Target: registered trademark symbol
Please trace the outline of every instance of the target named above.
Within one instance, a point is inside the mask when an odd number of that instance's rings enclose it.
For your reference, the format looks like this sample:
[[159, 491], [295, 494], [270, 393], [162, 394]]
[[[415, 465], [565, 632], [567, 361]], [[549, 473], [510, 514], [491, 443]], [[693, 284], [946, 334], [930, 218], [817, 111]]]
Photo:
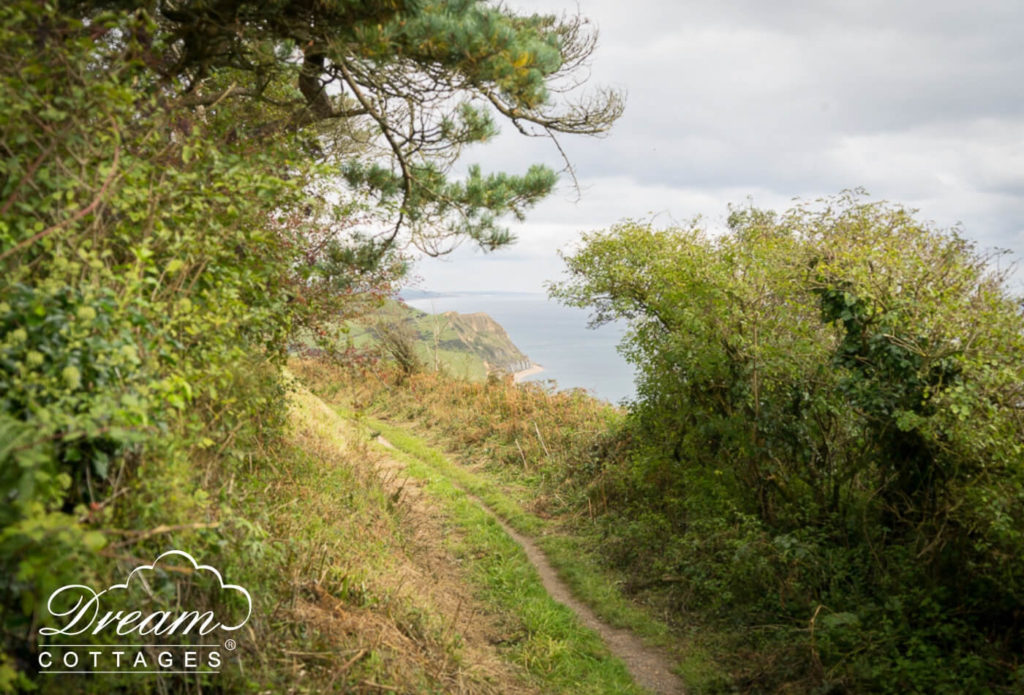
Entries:
[[234, 639], [229, 638], [225, 641], [224, 645], [225, 649], [231, 651], [235, 649], [237, 645]]

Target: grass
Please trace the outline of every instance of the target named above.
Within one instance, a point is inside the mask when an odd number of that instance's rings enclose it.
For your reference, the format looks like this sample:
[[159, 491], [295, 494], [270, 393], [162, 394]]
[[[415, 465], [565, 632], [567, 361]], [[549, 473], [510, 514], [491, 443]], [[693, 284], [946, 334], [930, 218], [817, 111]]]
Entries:
[[[404, 464], [406, 474], [426, 483], [425, 490], [432, 496], [461, 532], [451, 542], [452, 551], [466, 562], [486, 601], [520, 625], [512, 650], [512, 657], [548, 688], [568, 693], [639, 693], [646, 692], [634, 685], [623, 664], [611, 656], [598, 636], [580, 624], [571, 610], [555, 601], [546, 592], [535, 570], [520, 547], [505, 533], [494, 519], [467, 495], [467, 491], [478, 496], [494, 509], [505, 511], [503, 518], [513, 519], [514, 528], [528, 533], [539, 528], [540, 521], [516, 510], [512, 502], [481, 480], [451, 463], [445, 457], [410, 434], [373, 419], [361, 419], [364, 425], [377, 430], [399, 450], [387, 453]], [[352, 413], [341, 410], [341, 414], [351, 417]]]
[[609, 571], [590, 549], [592, 542], [559, 529], [557, 524], [527, 512], [488, 475], [474, 472], [453, 462], [439, 450], [405, 429], [375, 418], [356, 414], [335, 406], [341, 415], [357, 419], [367, 427], [377, 431], [403, 454], [405, 460], [419, 464], [418, 472], [426, 466], [437, 476], [481, 499], [489, 508], [516, 530], [533, 538], [547, 556], [549, 561], [576, 597], [588, 604], [601, 619], [614, 627], [628, 629], [644, 638], [650, 644], [669, 650], [679, 658], [676, 670], [692, 693], [718, 692], [728, 680], [705, 643], [714, 640], [714, 636], [690, 635], [685, 641], [685, 648], [680, 648], [682, 640], [665, 625], [625, 597], [619, 589], [622, 577]]
[[[444, 526], [429, 533], [416, 535], [422, 520], [382, 478], [365, 428], [345, 419], [303, 388], [293, 396], [292, 429], [282, 448], [260, 465], [252, 463], [228, 484], [231, 507], [220, 512], [246, 519], [245, 528], [235, 528], [236, 550], [225, 574], [249, 589], [255, 600], [251, 639], [239, 641], [243, 673], [227, 689], [284, 692], [373, 692], [394, 690], [412, 693], [575, 693], [640, 694], [622, 663], [611, 656], [598, 636], [580, 625], [572, 611], [551, 599], [519, 546], [462, 489], [451, 477], [459, 471], [438, 453], [389, 428], [387, 435], [417, 452], [388, 451], [404, 467], [401, 476], [421, 481], [432, 513]], [[496, 666], [474, 659], [480, 651], [456, 626], [461, 605], [439, 610], [440, 595], [460, 589], [450, 583], [461, 579], [498, 627], [498, 646], [486, 645], [504, 661]], [[441, 547], [447, 563], [458, 565], [438, 581], [420, 563], [424, 535]], [[491, 490], [479, 490], [507, 510]]]
[[[459, 487], [482, 500], [487, 506], [516, 530], [534, 538], [558, 573], [577, 597], [586, 603], [606, 622], [615, 627], [626, 628], [643, 637], [651, 644], [664, 648], [679, 646], [665, 624], [655, 619], [624, 597], [618, 589], [618, 579], [603, 567], [581, 539], [558, 532], [554, 524], [527, 512], [488, 477], [453, 463], [442, 453], [406, 430], [371, 417], [359, 416], [359, 420], [366, 426], [380, 432], [419, 473], [429, 469], [432, 481], [447, 481], [449, 487]], [[689, 649], [683, 656], [678, 671], [698, 683], [716, 681], [720, 678], [701, 649]], [[340, 413], [348, 417], [356, 417], [352, 412], [339, 409]]]
[[[663, 647], [672, 645], [667, 626], [649, 616], [629, 601], [615, 588], [620, 578], [605, 570], [588, 551], [581, 540], [558, 532], [556, 525], [524, 510], [522, 506], [505, 493], [497, 483], [485, 475], [471, 471], [450, 461], [443, 453], [407, 431], [375, 418], [361, 416], [360, 420], [367, 426], [379, 431], [390, 443], [415, 460], [426, 464], [450, 481], [481, 499], [489, 508], [516, 530], [533, 538], [544, 551], [560, 576], [580, 599], [590, 605], [601, 618], [613, 626], [627, 628], [648, 639], [652, 643]], [[353, 417], [351, 412], [338, 409], [341, 414]]]
[[684, 620], [675, 612], [671, 626], [662, 616], [667, 607], [659, 599], [656, 588], [644, 590], [654, 601], [642, 603], [628, 597], [629, 576], [610, 567], [602, 551], [602, 527], [590, 521], [589, 506], [597, 516], [617, 491], [606, 485], [620, 443], [613, 435], [622, 411], [577, 394], [548, 393], [531, 385], [496, 382], [472, 384], [431, 374], [421, 374], [396, 387], [385, 371], [367, 379], [322, 365], [306, 364], [296, 368], [337, 408], [339, 403], [352, 407], [342, 413], [381, 433], [396, 447], [431, 467], [479, 499], [514, 529], [534, 539], [570, 590], [610, 626], [628, 628], [649, 643], [665, 649], [678, 660], [677, 669], [691, 693], [724, 692], [731, 677], [722, 656], [733, 653], [723, 629], [698, 618]]
[[245, 527], [236, 529], [237, 557], [229, 576], [249, 589], [255, 599], [250, 640], [243, 641], [241, 683], [234, 684], [238, 689], [282, 692], [377, 691], [380, 685], [406, 692], [457, 692], [469, 683], [473, 691], [502, 692], [487, 685], [491, 675], [463, 667], [458, 636], [451, 631], [449, 622], [426, 597], [422, 588], [399, 579], [416, 574], [404, 550], [410, 542], [401, 514], [365, 462], [366, 452], [352, 446], [353, 434], [311, 394], [300, 390], [293, 398], [292, 432], [275, 456], [239, 475], [225, 498], [234, 508], [223, 511], [245, 519]]

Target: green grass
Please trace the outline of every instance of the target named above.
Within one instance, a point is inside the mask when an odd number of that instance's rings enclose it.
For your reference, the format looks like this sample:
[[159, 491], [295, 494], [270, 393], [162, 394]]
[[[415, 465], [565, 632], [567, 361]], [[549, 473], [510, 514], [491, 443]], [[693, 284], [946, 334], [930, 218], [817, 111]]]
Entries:
[[[475, 472], [453, 462], [439, 450], [405, 429], [371, 417], [338, 409], [346, 416], [357, 419], [367, 426], [378, 431], [401, 452], [430, 467], [438, 474], [482, 500], [491, 510], [516, 530], [532, 538], [543, 551], [561, 579], [569, 586], [574, 596], [590, 606], [601, 619], [613, 627], [629, 629], [650, 644], [667, 650], [679, 659], [675, 670], [685, 681], [689, 693], [720, 692], [729, 679], [718, 660], [714, 658], [716, 634], [705, 634], [706, 626], [682, 637], [672, 632], [668, 626], [626, 598], [619, 589], [621, 577], [608, 569], [592, 550], [595, 540], [576, 536], [551, 522], [528, 512], [488, 473]], [[527, 482], [515, 492], [524, 499], [532, 493], [527, 478], [519, 475], [518, 482]]]
[[[538, 575], [520, 547], [501, 528], [494, 518], [467, 495], [467, 491], [477, 496], [519, 531], [533, 535], [544, 527], [542, 521], [525, 513], [485, 480], [453, 464], [441, 454], [407, 432], [370, 418], [357, 418], [366, 426], [380, 431], [398, 450], [388, 450], [388, 454], [406, 466], [406, 475], [426, 482], [425, 490], [435, 498], [462, 533], [451, 542], [452, 550], [467, 562], [473, 580], [480, 588], [483, 599], [520, 623], [520, 633], [512, 649], [513, 658], [547, 686], [571, 693], [639, 693], [646, 692], [633, 683], [624, 665], [610, 654], [597, 634], [582, 626], [570, 609], [555, 601], [547, 594]], [[350, 418], [351, 413], [338, 411]]]
[[[354, 411], [338, 410], [346, 416], [382, 433], [396, 447], [428, 464], [481, 501], [506, 523], [534, 541], [577, 599], [585, 603], [608, 625], [630, 630], [652, 645], [662, 648], [677, 661], [676, 672], [685, 680], [688, 693], [719, 693], [729, 691], [730, 667], [735, 661], [735, 626], [713, 623], [697, 612], [673, 613], [670, 627], [668, 613], [674, 610], [657, 590], [642, 592], [643, 601], [627, 597], [630, 578], [623, 569], [610, 567], [603, 549], [608, 529], [588, 521], [587, 495], [594, 494], [595, 510], [601, 503], [603, 491], [589, 492], [563, 479], [562, 469], [584, 474], [594, 461], [593, 444], [581, 444], [577, 433], [597, 430], [619, 413], [590, 408], [587, 402], [559, 395], [538, 394], [528, 388], [472, 385], [438, 376], [422, 375], [417, 381], [395, 387], [388, 378], [370, 381], [336, 369], [302, 365], [302, 374], [335, 408], [355, 405]], [[394, 425], [374, 418], [387, 417]], [[546, 446], [540, 443], [539, 424]]]
[[426, 463], [467, 491], [478, 497], [501, 518], [518, 531], [533, 538], [548, 556], [549, 560], [577, 597], [589, 604], [602, 619], [615, 627], [628, 628], [662, 646], [668, 646], [668, 630], [665, 625], [649, 617], [622, 596], [615, 588], [616, 578], [602, 568], [588, 552], [580, 539], [558, 533], [553, 524], [527, 512], [487, 476], [471, 471], [452, 462], [442, 453], [406, 430], [372, 418], [361, 417], [366, 424], [382, 433], [385, 438], [400, 450]]
[[[428, 465], [433, 469], [462, 488], [483, 500], [488, 507], [518, 531], [533, 536], [543, 531], [545, 523], [536, 517], [525, 512], [495, 484], [486, 478], [453, 463], [442, 453], [408, 431], [371, 417], [357, 416], [359, 421], [378, 431], [399, 450]], [[356, 418], [354, 414], [339, 408], [338, 412], [347, 417]]]
[[[458, 643], [445, 631], [446, 620], [391, 578], [404, 574], [399, 557], [408, 539], [399, 516], [374, 473], [362, 463], [358, 448], [350, 445], [354, 429], [321, 407], [313, 395], [299, 391], [293, 398], [293, 431], [272, 457], [241, 472], [224, 497], [232, 509], [221, 508], [245, 527], [236, 528], [227, 573], [251, 591], [255, 604], [250, 624], [257, 639], [247, 641], [243, 668], [227, 690], [310, 693], [339, 688], [355, 688], [365, 682], [383, 683], [405, 691], [440, 692], [461, 677]], [[402, 650], [400, 642], [384, 638], [398, 632], [417, 635], [415, 647]], [[428, 668], [417, 652], [431, 655]], [[351, 623], [338, 622], [337, 615], [345, 615]]]
[[[533, 538], [545, 553], [552, 565], [577, 598], [588, 604], [602, 620], [615, 627], [626, 628], [643, 637], [648, 643], [675, 652], [681, 659], [676, 670], [683, 677], [691, 692], [706, 692], [723, 683], [723, 674], [696, 639], [686, 641], [686, 649], [679, 655], [679, 642], [670, 632], [668, 627], [625, 598], [618, 589], [618, 577], [609, 572], [589, 550], [586, 540], [559, 532], [552, 523], [527, 512], [486, 475], [474, 472], [454, 463], [438, 450], [406, 430], [373, 418], [338, 409], [344, 416], [356, 419], [369, 428], [378, 431], [399, 450], [395, 456], [412, 466], [413, 471], [448, 490], [461, 488], [477, 497], [507, 523], [518, 531]], [[484, 511], [474, 516], [490, 528], [499, 528]], [[477, 506], [467, 499], [469, 509]], [[459, 497], [457, 491], [448, 494]]]
[[[461, 378], [471, 381], [483, 381], [487, 376], [487, 370], [481, 358], [471, 353], [445, 349], [438, 349], [437, 354], [438, 367], [454, 377]], [[420, 359], [428, 368], [433, 369], [435, 356], [432, 347], [420, 342], [417, 346], [417, 353]]]

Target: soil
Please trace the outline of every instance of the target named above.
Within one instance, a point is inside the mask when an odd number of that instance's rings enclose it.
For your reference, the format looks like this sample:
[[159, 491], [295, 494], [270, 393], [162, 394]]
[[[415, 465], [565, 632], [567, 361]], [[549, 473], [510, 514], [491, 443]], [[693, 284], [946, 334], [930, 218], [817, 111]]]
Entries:
[[[672, 672], [672, 660], [659, 650], [647, 645], [636, 635], [627, 629], [615, 628], [602, 621], [591, 608], [574, 597], [567, 584], [563, 582], [541, 549], [530, 539], [509, 526], [481, 500], [463, 489], [465, 494], [495, 519], [507, 534], [522, 547], [527, 557], [537, 571], [545, 588], [553, 599], [573, 610], [582, 624], [599, 634], [610, 651], [624, 663], [637, 684], [661, 695], [682, 695], [685, 691], [682, 680]], [[420, 513], [430, 513], [424, 507], [419, 490], [410, 482], [402, 482], [403, 488], [396, 488], [413, 508], [420, 507]], [[391, 473], [392, 481], [402, 465], [386, 459], [378, 463], [383, 471]], [[396, 448], [382, 436], [378, 436], [377, 441], [388, 448]]]
[[[324, 625], [334, 630], [359, 632], [371, 644], [383, 644], [404, 655], [406, 659], [418, 662], [444, 683], [444, 692], [456, 695], [541, 695], [526, 671], [502, 658], [502, 647], [514, 633], [514, 626], [506, 625], [475, 597], [465, 570], [440, 540], [453, 531], [421, 488], [423, 482], [403, 477], [404, 465], [349, 438], [347, 443], [356, 459], [369, 465], [369, 472], [382, 482], [409, 541], [394, 558], [395, 566], [388, 576], [377, 578], [394, 595], [412, 596], [414, 605], [428, 604], [443, 623], [441, 642], [457, 638], [459, 656], [456, 663], [427, 663], [439, 656], [436, 645], [425, 645], [423, 636], [403, 634], [391, 616], [372, 611], [357, 611], [317, 592], [303, 607], [303, 620]], [[325, 404], [317, 398], [326, 426], [339, 417]]]

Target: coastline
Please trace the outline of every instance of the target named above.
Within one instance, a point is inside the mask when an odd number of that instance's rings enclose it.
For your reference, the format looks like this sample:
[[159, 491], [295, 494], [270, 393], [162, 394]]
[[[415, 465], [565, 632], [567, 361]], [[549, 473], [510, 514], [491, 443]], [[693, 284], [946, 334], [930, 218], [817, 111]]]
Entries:
[[525, 378], [544, 371], [544, 368], [540, 365], [533, 363], [529, 368], [522, 370], [513, 373], [513, 383], [520, 383]]

